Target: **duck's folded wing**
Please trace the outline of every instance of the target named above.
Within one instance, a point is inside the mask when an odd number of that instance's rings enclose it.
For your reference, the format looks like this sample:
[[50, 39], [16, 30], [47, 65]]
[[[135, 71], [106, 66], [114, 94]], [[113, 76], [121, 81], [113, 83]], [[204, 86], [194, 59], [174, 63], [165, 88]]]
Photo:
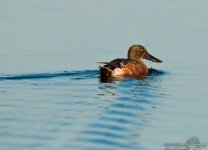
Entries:
[[115, 67], [119, 67], [115, 64], [110, 62], [99, 62], [97, 63], [105, 64], [105, 66], [111, 66], [117, 68]]
[[121, 68], [121, 65], [125, 63], [126, 63], [127, 59], [118, 58], [118, 59], [113, 60], [110, 62], [97, 62], [100, 63], [105, 64], [105, 67], [110, 66], [117, 68]]

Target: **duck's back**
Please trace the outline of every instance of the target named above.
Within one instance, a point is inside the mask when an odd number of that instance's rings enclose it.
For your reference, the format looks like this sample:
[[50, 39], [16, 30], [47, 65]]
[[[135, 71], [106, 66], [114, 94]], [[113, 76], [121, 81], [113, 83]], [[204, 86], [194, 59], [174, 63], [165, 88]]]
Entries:
[[104, 62], [104, 64], [107, 64], [102, 67], [100, 67], [101, 73], [101, 77], [106, 78], [110, 77], [123, 76], [131, 76], [135, 77], [142, 76], [147, 76], [148, 74], [148, 69], [144, 63], [135, 61], [134, 60], [130, 60], [121, 58], [118, 59], [116, 59], [110, 62]]

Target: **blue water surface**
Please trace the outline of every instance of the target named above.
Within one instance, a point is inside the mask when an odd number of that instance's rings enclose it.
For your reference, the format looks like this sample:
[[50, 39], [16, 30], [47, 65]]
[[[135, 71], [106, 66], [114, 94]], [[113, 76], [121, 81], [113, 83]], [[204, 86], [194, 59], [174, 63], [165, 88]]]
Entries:
[[[127, 1], [123, 0], [103, 1], [90, 0], [86, 1], [48, 0], [14, 0], [6, 1], [0, 0], [0, 95], [0, 149], [7, 150], [50, 149], [91, 150], [123, 150], [127, 149], [138, 150], [159, 150], [164, 149], [164, 143], [185, 143], [188, 138], [196, 136], [203, 144], [208, 142], [207, 98], [208, 80], [208, 61], [207, 56], [208, 22], [207, 18], [208, 2], [204, 0], [171, 1], [167, 0], [156, 1], [152, 0], [146, 1], [135, 0]], [[110, 82], [104, 82], [100, 79], [97, 61], [109, 61], [115, 58], [126, 57], [128, 48], [134, 44], [143, 44], [151, 54], [163, 60], [162, 64], [145, 61], [149, 68], [154, 68], [148, 78], [134, 79], [114, 80]]]

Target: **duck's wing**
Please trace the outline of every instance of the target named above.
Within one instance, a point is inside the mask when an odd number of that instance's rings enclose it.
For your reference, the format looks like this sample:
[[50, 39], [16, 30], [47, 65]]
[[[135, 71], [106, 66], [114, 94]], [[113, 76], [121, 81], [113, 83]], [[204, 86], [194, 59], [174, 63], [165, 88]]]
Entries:
[[106, 64], [103, 66], [99, 66], [101, 75], [102, 80], [103, 79], [109, 79], [107, 78], [111, 77], [112, 70], [113, 72], [115, 68], [121, 68], [123, 64], [127, 64], [128, 60], [127, 59], [119, 58], [114, 60], [113, 60], [110, 62], [97, 62], [99, 63]]
[[122, 58], [117, 58], [119, 59], [115, 59], [110, 62], [99, 62], [97, 63], [101, 63], [106, 65], [104, 67], [113, 69], [117, 68], [121, 68], [121, 65], [127, 64], [129, 61], [129, 60]]

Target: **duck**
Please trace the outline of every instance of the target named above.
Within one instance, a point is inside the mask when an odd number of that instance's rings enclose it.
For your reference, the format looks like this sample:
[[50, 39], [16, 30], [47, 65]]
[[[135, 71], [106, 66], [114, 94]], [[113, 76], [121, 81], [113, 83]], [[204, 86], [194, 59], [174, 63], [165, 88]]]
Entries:
[[113, 60], [109, 62], [97, 62], [105, 65], [103, 66], [99, 66], [99, 67], [101, 78], [106, 78], [125, 77], [131, 77], [135, 78], [143, 76], [148, 76], [149, 72], [148, 66], [144, 64], [143, 60], [146, 59], [156, 63], [162, 63], [162, 60], [159, 59], [151, 55], [144, 46], [140, 45], [132, 45], [129, 49], [128, 51], [127, 58], [118, 58]]

